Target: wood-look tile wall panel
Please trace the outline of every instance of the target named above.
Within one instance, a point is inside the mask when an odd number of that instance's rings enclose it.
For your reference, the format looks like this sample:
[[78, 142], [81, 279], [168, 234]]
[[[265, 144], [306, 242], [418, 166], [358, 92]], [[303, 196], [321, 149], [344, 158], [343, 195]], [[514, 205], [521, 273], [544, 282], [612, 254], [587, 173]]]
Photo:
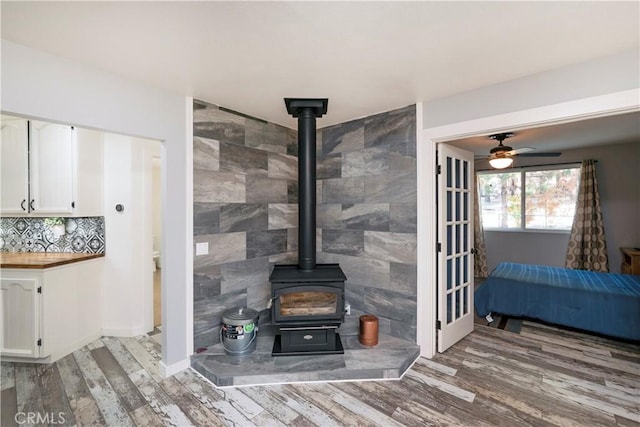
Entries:
[[[220, 314], [227, 309], [241, 304], [262, 311], [261, 321], [270, 319], [266, 307], [270, 294], [269, 274], [275, 263], [297, 263], [297, 135], [294, 130], [223, 110], [212, 104], [194, 101], [194, 241], [209, 243], [209, 255], [194, 256], [195, 347], [210, 346], [218, 341]], [[415, 105], [317, 130], [317, 238], [318, 262], [338, 262], [347, 276], [347, 300], [357, 313], [370, 312], [379, 316], [383, 331], [397, 330], [399, 336], [415, 341], [415, 245], [416, 238]], [[399, 303], [394, 306], [382, 298]]]
[[269, 208], [268, 204], [249, 203], [235, 203], [231, 204], [225, 204], [220, 207], [219, 223], [219, 233], [229, 233], [243, 231], [257, 231], [266, 229], [269, 223]]
[[342, 204], [341, 208], [342, 218], [342, 224], [345, 229], [385, 231], [390, 231], [390, 211], [391, 207], [389, 203], [358, 203], [356, 204]]
[[346, 298], [356, 312], [367, 312], [379, 317], [380, 330], [410, 340], [415, 340], [416, 318], [416, 252], [417, 242], [416, 127], [416, 108], [412, 105], [402, 108], [318, 130], [321, 146], [318, 150], [318, 226], [321, 231], [318, 258], [318, 262], [335, 262], [340, 264], [347, 277]]
[[208, 243], [209, 254], [194, 256], [194, 348], [208, 347], [218, 342], [222, 312], [233, 307], [246, 306], [263, 312], [262, 320], [269, 320], [266, 308], [270, 295], [270, 285], [268, 279], [273, 263], [269, 258], [287, 254], [298, 241], [291, 237], [297, 234], [297, 140], [295, 131], [281, 126], [227, 111], [214, 105], [194, 100], [194, 243]]

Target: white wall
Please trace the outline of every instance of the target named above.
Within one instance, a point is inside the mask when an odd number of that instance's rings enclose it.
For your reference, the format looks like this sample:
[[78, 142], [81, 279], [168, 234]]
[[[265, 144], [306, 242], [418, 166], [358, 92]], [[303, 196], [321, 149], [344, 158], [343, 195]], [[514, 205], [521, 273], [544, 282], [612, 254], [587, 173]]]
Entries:
[[485, 242], [487, 250], [487, 265], [490, 273], [500, 262], [509, 262], [564, 267], [569, 238], [569, 233], [510, 232], [485, 231]]
[[188, 357], [192, 352], [192, 229], [191, 114], [192, 102], [190, 98], [160, 91], [106, 72], [2, 39], [1, 52], [1, 111], [63, 123], [163, 141], [163, 203], [164, 221], [163, 260], [162, 276], [163, 324], [163, 364], [166, 374], [188, 366]]
[[[425, 129], [458, 122], [556, 104], [573, 100], [633, 89], [640, 87], [640, 52], [635, 49], [614, 55], [532, 75], [436, 100], [426, 101], [423, 106], [423, 117]], [[508, 64], [491, 64], [495, 66], [508, 66]]]
[[76, 192], [74, 199], [76, 203], [75, 216], [103, 216], [104, 212], [104, 203], [103, 184], [104, 180], [103, 161], [103, 133], [97, 131], [76, 127], [76, 142], [78, 146], [76, 163], [78, 171], [74, 177]]
[[[131, 219], [133, 212], [132, 201], [133, 197], [132, 172], [132, 159], [131, 138], [112, 134], [104, 134], [104, 164], [105, 180], [104, 184], [105, 204], [105, 236], [106, 243], [104, 276], [103, 311], [103, 329], [105, 335], [128, 336], [134, 335], [132, 331], [137, 330], [142, 333], [142, 325], [141, 321], [136, 322], [135, 315], [131, 306], [134, 298], [133, 293], [134, 284], [141, 279], [135, 273], [131, 257], [131, 247], [133, 243], [131, 234], [133, 230]], [[114, 206], [118, 203], [122, 204], [125, 210], [117, 213]]]
[[[103, 295], [103, 331], [105, 335], [116, 336], [135, 336], [153, 330], [152, 255], [152, 212], [151, 195], [153, 182], [152, 175], [152, 148], [160, 142], [106, 133], [104, 137], [105, 207], [105, 227], [107, 239], [105, 262], [105, 285]], [[114, 208], [120, 203], [124, 209], [119, 212]]]

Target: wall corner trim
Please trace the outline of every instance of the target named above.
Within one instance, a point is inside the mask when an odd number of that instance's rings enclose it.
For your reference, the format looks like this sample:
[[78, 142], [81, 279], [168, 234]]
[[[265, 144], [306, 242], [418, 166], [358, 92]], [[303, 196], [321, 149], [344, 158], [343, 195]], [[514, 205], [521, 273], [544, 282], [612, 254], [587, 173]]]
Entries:
[[187, 358], [169, 365], [167, 365], [161, 361], [159, 363], [160, 370], [160, 374], [165, 378], [169, 377], [190, 367], [190, 358]]

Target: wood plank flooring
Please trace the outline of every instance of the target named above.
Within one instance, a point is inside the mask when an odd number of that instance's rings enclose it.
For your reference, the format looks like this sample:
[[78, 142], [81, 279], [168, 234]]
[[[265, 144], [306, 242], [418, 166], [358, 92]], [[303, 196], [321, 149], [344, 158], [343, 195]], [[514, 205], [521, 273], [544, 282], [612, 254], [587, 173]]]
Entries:
[[[160, 350], [158, 342], [147, 336], [132, 338], [103, 338], [50, 365], [2, 363], [1, 425], [156, 426], [426, 426], [640, 426], [640, 346], [524, 321], [521, 334], [481, 326], [445, 353], [428, 360], [421, 358], [399, 381], [377, 381], [297, 384], [217, 389], [193, 371], [187, 370], [168, 378], [160, 378], [159, 371]], [[29, 424], [27, 415], [34, 414]]]

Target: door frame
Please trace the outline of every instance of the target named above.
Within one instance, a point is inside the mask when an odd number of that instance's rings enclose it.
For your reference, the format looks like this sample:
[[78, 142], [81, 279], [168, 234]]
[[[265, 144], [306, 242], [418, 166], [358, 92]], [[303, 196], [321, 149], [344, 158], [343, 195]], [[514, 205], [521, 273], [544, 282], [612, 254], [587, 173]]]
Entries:
[[417, 106], [417, 144], [416, 148], [417, 170], [417, 343], [420, 347], [421, 357], [432, 358], [436, 352], [436, 290], [437, 284], [435, 275], [437, 258], [436, 245], [436, 212], [434, 208], [436, 197], [436, 144], [462, 138], [506, 131], [514, 131], [530, 128], [565, 123], [606, 116], [640, 111], [640, 88], [639, 88], [519, 111], [423, 129], [423, 107], [420, 102]]

